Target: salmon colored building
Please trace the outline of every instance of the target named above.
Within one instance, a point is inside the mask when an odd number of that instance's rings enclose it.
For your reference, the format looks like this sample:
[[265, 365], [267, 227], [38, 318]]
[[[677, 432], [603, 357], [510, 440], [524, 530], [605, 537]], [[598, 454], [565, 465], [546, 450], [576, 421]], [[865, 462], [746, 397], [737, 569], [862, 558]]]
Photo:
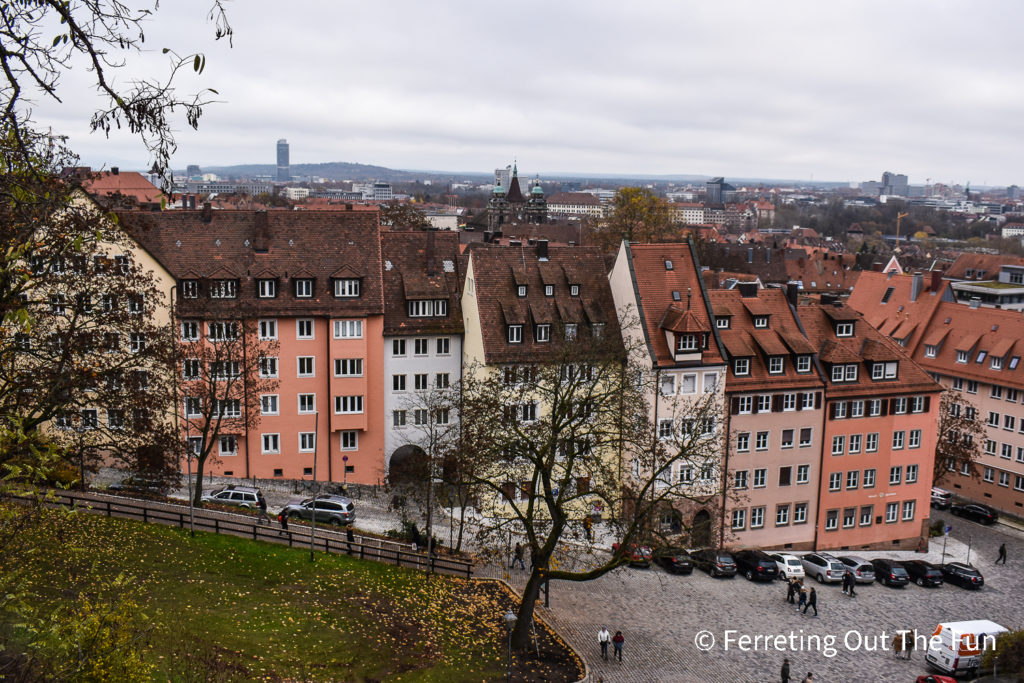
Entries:
[[311, 478], [315, 468], [318, 480], [374, 484], [383, 480], [385, 468], [383, 302], [380, 231], [377, 211], [212, 211], [208, 209], [197, 211], [119, 213], [127, 232], [176, 282], [176, 311], [181, 334], [212, 334], [211, 324], [243, 318], [255, 323], [246, 344], [255, 350], [262, 339], [277, 344], [276, 356], [266, 358], [259, 371], [275, 385], [259, 397], [259, 420], [254, 429], [223, 433], [207, 471], [223, 476], [293, 479]]
[[829, 299], [819, 304], [801, 306], [798, 313], [808, 337], [818, 351], [817, 360], [825, 381], [822, 462], [819, 487], [819, 511], [814, 544], [817, 549], [919, 548], [927, 539], [940, 386], [906, 354], [902, 347], [869, 325], [854, 309]]

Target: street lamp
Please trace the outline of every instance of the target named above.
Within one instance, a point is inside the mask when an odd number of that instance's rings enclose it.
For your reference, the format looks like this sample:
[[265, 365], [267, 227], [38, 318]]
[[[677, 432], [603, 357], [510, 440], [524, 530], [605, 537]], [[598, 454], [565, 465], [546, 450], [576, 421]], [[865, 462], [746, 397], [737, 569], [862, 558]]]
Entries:
[[316, 521], [318, 495], [319, 491], [317, 486], [318, 424], [319, 414], [314, 412], [315, 424], [314, 433], [313, 466], [312, 470], [313, 484], [312, 512], [311, 517], [310, 546], [310, 561], [315, 561], [315, 543]]
[[511, 683], [512, 677], [512, 671], [511, 667], [512, 663], [511, 656], [511, 651], [512, 635], [517, 619], [515, 614], [510, 608], [505, 614], [503, 618], [505, 626], [508, 632], [508, 644], [507, 667], [507, 682]]

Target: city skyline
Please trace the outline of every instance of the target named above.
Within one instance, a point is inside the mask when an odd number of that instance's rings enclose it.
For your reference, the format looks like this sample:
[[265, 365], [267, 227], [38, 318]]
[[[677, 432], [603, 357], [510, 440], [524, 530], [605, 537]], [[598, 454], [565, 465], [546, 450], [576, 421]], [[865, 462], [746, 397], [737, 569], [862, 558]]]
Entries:
[[[306, 15], [273, 12], [269, 2], [229, 6], [235, 48], [212, 40], [213, 27], [204, 23], [206, 0], [163, 6], [146, 31], [151, 52], [132, 58], [123, 77], [159, 74], [165, 45], [181, 53], [203, 51], [208, 59], [202, 75], [186, 74], [179, 89], [216, 88], [197, 132], [180, 128], [173, 167], [274, 163], [271, 142], [285, 137], [292, 146], [291, 164], [343, 161], [406, 169], [485, 173], [515, 157], [542, 174], [698, 175], [858, 182], [877, 178], [885, 168], [909, 175], [911, 185], [935, 182], [998, 186], [1019, 182], [1006, 148], [1019, 132], [1024, 97], [1010, 89], [1020, 50], [1012, 41], [992, 41], [989, 27], [1013, 22], [1024, 10], [1013, 4], [929, 7], [868, 4], [853, 11], [841, 5], [791, 4], [783, 21], [775, 9], [754, 3], [679, 8], [667, 3], [644, 3], [624, 17], [599, 4], [526, 5], [513, 14], [462, 2], [447, 6], [394, 5], [384, 23], [373, 6], [318, 7], [315, 23]], [[61, 106], [34, 95], [34, 117], [39, 125], [69, 136], [84, 165], [147, 168], [143, 147], [124, 131], [107, 138], [87, 132], [90, 109], [96, 105], [84, 68], [67, 75]], [[277, 61], [268, 61], [266, 45], [276, 45]]]

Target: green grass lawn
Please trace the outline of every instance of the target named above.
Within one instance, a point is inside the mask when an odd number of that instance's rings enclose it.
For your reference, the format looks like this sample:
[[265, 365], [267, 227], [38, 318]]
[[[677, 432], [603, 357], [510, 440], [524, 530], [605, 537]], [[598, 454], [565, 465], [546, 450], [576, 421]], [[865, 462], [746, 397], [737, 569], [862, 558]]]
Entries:
[[155, 663], [160, 680], [210, 680], [214, 673], [223, 680], [341, 680], [474, 681], [503, 679], [505, 668], [505, 634], [499, 618], [511, 603], [495, 586], [437, 575], [427, 584], [423, 573], [342, 556], [318, 554], [311, 564], [308, 551], [206, 533], [190, 538], [186, 530], [80, 513], [64, 517], [48, 512], [32, 535], [43, 551], [29, 555], [22, 566], [34, 592], [45, 601], [103, 592], [104, 580], [125, 572], [135, 577], [136, 598], [151, 625], [144, 660]]

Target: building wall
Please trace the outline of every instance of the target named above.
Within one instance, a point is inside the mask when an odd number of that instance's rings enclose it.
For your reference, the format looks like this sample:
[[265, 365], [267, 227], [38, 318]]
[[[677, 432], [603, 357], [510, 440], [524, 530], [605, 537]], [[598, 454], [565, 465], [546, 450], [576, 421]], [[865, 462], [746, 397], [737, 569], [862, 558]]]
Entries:
[[[817, 545], [819, 549], [874, 548], [891, 548], [912, 549], [918, 547], [923, 529], [929, 519], [933, 461], [937, 430], [938, 399], [933, 395], [928, 412], [843, 419], [826, 419], [822, 449], [822, 471]], [[886, 522], [886, 508], [891, 502], [899, 505], [896, 522]], [[833, 437], [843, 436], [845, 447], [842, 455], [833, 455]], [[849, 453], [851, 435], [861, 435], [860, 454]], [[893, 449], [893, 431], [904, 431], [904, 448]], [[868, 434], [878, 434], [878, 449], [874, 452], [866, 452]], [[921, 431], [920, 447], [908, 448], [910, 431]], [[861, 509], [867, 506], [873, 506], [870, 524], [861, 525]], [[907, 466], [917, 466], [917, 479], [915, 483], [906, 483]], [[855, 508], [853, 527], [844, 527], [844, 511]], [[875, 485], [864, 488], [865, 470], [875, 470]], [[830, 478], [835, 472], [840, 475], [840, 490], [830, 490]], [[901, 468], [899, 483], [890, 483], [890, 472], [893, 467]], [[838, 515], [837, 529], [827, 529], [830, 511]], [[913, 502], [913, 517], [904, 520], [904, 503]], [[856, 486], [848, 486], [848, 474], [852, 471], [858, 472]], [[829, 400], [826, 404], [826, 415], [831, 409]]]

